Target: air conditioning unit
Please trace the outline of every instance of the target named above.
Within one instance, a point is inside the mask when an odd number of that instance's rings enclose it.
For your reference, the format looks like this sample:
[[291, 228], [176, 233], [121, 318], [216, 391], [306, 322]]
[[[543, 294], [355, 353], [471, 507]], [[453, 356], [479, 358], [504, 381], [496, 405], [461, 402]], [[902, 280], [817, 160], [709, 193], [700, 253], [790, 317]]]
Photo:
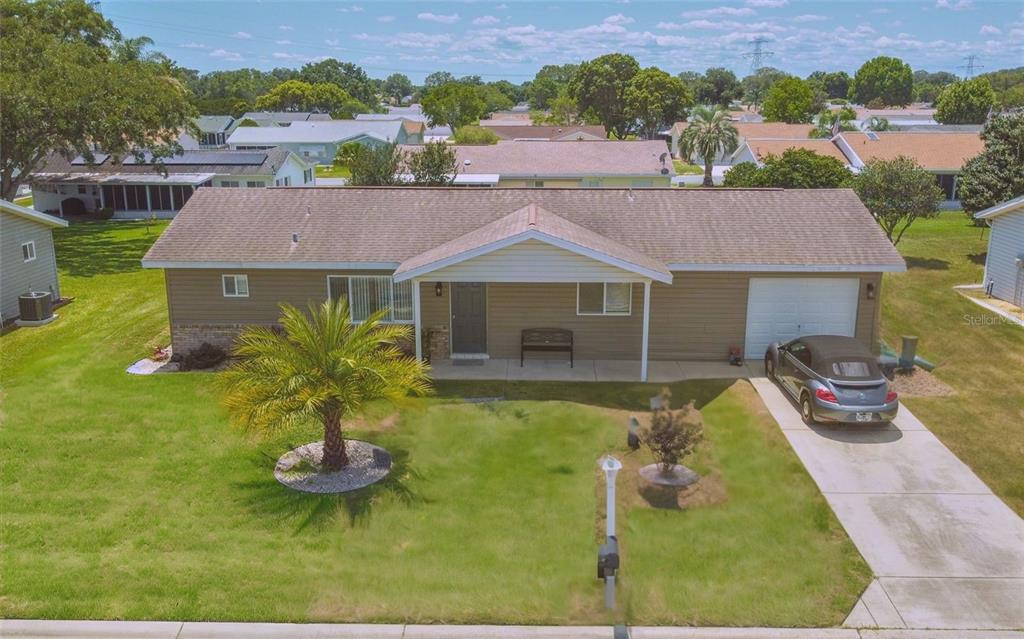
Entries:
[[19, 307], [20, 321], [25, 322], [45, 322], [53, 318], [52, 297], [51, 292], [41, 291], [31, 291], [18, 297]]

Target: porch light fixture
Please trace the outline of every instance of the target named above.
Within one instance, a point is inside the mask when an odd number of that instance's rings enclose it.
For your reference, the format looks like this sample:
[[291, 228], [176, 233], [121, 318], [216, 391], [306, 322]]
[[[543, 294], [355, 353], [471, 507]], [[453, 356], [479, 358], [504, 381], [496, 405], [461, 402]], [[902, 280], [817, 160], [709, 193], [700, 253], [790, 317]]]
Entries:
[[867, 299], [875, 299], [875, 287], [874, 283], [866, 283], [866, 295]]
[[435, 296], [440, 298], [443, 294], [443, 286], [441, 282], [436, 282], [434, 287], [435, 291]]

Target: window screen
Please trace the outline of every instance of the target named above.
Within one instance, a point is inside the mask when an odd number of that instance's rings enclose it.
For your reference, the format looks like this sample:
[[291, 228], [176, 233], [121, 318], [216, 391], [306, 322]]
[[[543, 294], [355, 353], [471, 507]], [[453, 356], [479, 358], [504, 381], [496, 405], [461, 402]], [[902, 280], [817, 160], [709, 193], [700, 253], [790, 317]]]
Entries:
[[390, 276], [358, 276], [348, 278], [347, 291], [352, 319], [355, 323], [364, 321], [374, 313], [387, 308], [387, 313], [382, 321], [394, 323], [407, 323], [413, 321], [412, 295], [412, 281], [395, 283]]
[[631, 311], [631, 283], [579, 283], [577, 297], [577, 315], [629, 315]]
[[604, 309], [604, 283], [580, 283], [578, 286], [578, 314], [602, 314]]

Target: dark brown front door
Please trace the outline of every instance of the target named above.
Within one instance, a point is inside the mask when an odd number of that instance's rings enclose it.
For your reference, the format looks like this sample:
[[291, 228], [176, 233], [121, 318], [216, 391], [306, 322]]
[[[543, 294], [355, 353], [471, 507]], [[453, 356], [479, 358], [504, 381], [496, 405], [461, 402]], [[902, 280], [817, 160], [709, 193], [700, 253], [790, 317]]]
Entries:
[[451, 324], [452, 352], [456, 354], [477, 354], [486, 353], [486, 283], [451, 283]]

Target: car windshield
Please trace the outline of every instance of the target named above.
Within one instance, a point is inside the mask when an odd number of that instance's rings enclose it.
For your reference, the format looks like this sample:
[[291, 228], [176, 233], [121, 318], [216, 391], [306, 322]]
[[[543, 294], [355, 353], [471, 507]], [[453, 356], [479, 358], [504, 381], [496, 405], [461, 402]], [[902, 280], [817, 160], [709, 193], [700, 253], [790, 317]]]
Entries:
[[827, 360], [822, 363], [819, 372], [830, 378], [837, 379], [860, 380], [876, 378], [882, 374], [873, 360], [848, 357]]

